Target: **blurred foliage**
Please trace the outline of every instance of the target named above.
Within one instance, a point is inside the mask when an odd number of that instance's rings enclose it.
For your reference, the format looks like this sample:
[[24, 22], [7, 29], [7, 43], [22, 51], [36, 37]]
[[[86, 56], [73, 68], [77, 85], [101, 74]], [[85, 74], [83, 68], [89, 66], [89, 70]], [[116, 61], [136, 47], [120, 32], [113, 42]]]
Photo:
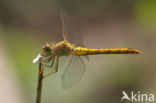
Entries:
[[156, 1], [154, 0], [148, 0], [150, 1], [144, 0], [140, 0], [142, 1], [138, 1], [136, 4], [136, 16], [137, 20], [140, 24], [141, 25], [146, 28], [150, 29], [150, 30], [154, 29], [155, 31], [156, 21]]
[[[62, 70], [59, 71], [58, 74], [49, 78], [44, 81], [43, 92], [43, 100], [45, 103], [49, 103], [53, 102], [58, 103], [62, 102], [66, 103], [93, 103], [97, 102], [99, 103], [106, 102], [113, 103], [120, 102], [120, 99], [122, 90], [130, 91], [139, 89], [143, 91], [147, 90], [151, 91], [155, 91], [155, 66], [155, 56], [154, 54], [156, 50], [155, 46], [156, 40], [155, 32], [156, 16], [156, 0], [141, 0], [137, 1], [133, 0], [96, 0], [98, 1], [90, 0], [48, 0], [44, 1], [38, 0], [30, 1], [32, 0], [21, 0], [23, 1], [16, 0], [12, 1], [8, 0], [0, 0], [0, 23], [2, 23], [4, 27], [4, 33], [3, 38], [6, 44], [9, 57], [15, 66], [15, 73], [16, 71], [23, 89], [22, 93], [24, 94], [29, 103], [33, 103], [35, 101], [36, 93], [38, 66], [37, 64], [32, 64], [32, 61], [40, 51], [42, 45], [46, 42], [50, 41], [52, 42], [61, 40], [61, 26], [59, 14], [60, 9], [64, 9], [68, 13], [78, 17], [84, 33], [84, 37], [88, 46], [95, 47], [103, 47], [106, 45], [114, 47], [121, 46], [130, 46], [138, 48], [144, 53], [138, 56], [130, 55], [117, 56], [113, 55], [109, 56], [91, 56], [89, 63], [86, 63], [87, 66], [86, 73], [83, 80], [75, 87], [68, 90], [62, 90], [61, 87], [59, 78]], [[107, 30], [105, 32], [101, 30]]]
[[[40, 50], [39, 45], [38, 47], [34, 46], [41, 43], [37, 42], [35, 42], [34, 38], [30, 37], [27, 33], [16, 29], [12, 29], [6, 28], [4, 34], [5, 34], [4, 38], [7, 45], [7, 50], [9, 54], [8, 54], [13, 61], [14, 66], [16, 67], [15, 70], [20, 78], [21, 81], [20, 81], [23, 87], [24, 87], [22, 91], [26, 93], [25, 98], [29, 98], [28, 100], [32, 100], [33, 99], [29, 99], [33, 97], [34, 99], [34, 94], [32, 94], [32, 91], [36, 92], [37, 91], [33, 89], [36, 88], [37, 80], [37, 75], [38, 71], [37, 69], [37, 65], [32, 65], [32, 61]], [[34, 48], [35, 47], [37, 48]]]

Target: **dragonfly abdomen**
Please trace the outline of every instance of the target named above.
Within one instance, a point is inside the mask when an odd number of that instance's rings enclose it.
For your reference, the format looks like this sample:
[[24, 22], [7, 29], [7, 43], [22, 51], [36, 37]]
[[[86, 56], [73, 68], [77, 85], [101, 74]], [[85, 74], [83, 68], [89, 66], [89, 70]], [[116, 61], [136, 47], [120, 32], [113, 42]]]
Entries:
[[104, 54], [140, 54], [141, 52], [136, 49], [130, 48], [122, 48], [108, 49], [92, 49], [86, 48], [79, 47], [75, 48], [75, 54], [78, 56], [89, 55]]

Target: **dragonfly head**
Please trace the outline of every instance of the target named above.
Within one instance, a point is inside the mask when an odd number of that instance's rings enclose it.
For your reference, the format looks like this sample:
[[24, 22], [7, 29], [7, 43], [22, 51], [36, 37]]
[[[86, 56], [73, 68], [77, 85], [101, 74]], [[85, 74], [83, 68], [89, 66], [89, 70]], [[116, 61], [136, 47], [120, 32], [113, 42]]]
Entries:
[[42, 46], [42, 55], [47, 56], [51, 56], [52, 54], [52, 45], [50, 43], [46, 43], [46, 44]]

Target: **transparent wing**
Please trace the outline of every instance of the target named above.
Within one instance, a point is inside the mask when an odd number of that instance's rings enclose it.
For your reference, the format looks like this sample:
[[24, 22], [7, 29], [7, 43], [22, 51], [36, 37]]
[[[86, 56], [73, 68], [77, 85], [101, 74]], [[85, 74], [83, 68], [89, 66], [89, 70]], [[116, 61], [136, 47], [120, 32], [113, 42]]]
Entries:
[[63, 74], [61, 79], [62, 81], [62, 85], [64, 89], [67, 89], [71, 87], [75, 84], [79, 82], [81, 79], [85, 71], [85, 64], [82, 58], [81, 58], [77, 56], [70, 56], [68, 59], [67, 63], [65, 67], [65, 70]]
[[[69, 18], [67, 14], [63, 11], [61, 11], [61, 15], [62, 27], [63, 36], [64, 40], [65, 40], [77, 46], [81, 46], [84, 47], [83, 43], [82, 36], [74, 27], [74, 25], [72, 25], [71, 20], [72, 22], [71, 18], [69, 21]], [[89, 61], [89, 57], [87, 56], [84, 57], [87, 58]]]
[[77, 33], [79, 32], [74, 29], [74, 25], [72, 24], [72, 20], [68, 18], [70, 17], [63, 11], [61, 11], [61, 15], [62, 25], [63, 36], [64, 40], [66, 40], [73, 44], [77, 46], [82, 46], [83, 45], [82, 38], [80, 34], [81, 33]]

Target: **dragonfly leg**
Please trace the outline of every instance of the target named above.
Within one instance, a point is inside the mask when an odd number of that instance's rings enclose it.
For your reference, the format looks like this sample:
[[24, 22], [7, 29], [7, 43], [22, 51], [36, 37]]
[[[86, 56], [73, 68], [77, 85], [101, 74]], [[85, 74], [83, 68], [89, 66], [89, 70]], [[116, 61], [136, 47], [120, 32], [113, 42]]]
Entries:
[[52, 58], [51, 66], [50, 64], [50, 66], [46, 64], [44, 64], [45, 67], [49, 67], [49, 68], [53, 67], [54, 61], [54, 57], [52, 57], [47, 59], [51, 59], [49, 61], [49, 63]]
[[56, 56], [56, 64], [54, 70], [42, 77], [44, 78], [56, 73], [58, 70], [58, 66], [59, 58], [60, 57]]
[[51, 56], [45, 60], [43, 60], [43, 62], [48, 63], [50, 62], [53, 57], [54, 56]]

